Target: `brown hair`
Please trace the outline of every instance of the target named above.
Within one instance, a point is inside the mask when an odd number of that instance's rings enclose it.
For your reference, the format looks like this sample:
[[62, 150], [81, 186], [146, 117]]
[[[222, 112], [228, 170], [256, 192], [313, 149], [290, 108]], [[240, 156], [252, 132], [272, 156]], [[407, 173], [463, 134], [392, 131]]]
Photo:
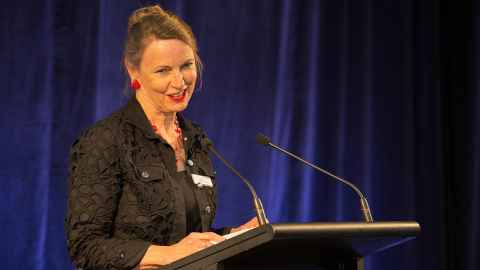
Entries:
[[198, 52], [197, 44], [193, 33], [189, 25], [176, 15], [168, 11], [163, 10], [159, 5], [152, 5], [135, 10], [129, 17], [127, 35], [125, 43], [123, 58], [125, 64], [129, 64], [138, 69], [145, 48], [152, 39], [178, 39], [190, 46], [194, 53], [196, 69], [200, 78], [202, 69], [202, 64]]

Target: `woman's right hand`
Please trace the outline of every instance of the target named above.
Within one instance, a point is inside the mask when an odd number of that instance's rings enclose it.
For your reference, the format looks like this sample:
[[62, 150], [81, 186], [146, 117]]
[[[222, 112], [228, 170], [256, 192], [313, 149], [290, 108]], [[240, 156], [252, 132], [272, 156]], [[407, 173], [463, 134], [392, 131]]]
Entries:
[[139, 265], [140, 270], [152, 269], [164, 265], [169, 264], [184, 257], [186, 257], [196, 252], [218, 243], [225, 240], [223, 237], [212, 232], [197, 233], [193, 232], [174, 245], [168, 246], [151, 245], [148, 249]]

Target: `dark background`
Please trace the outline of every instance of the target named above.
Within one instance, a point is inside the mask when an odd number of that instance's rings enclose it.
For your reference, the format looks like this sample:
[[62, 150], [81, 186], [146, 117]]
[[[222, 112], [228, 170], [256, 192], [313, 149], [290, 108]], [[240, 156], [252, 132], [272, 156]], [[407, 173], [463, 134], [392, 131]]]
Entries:
[[[367, 195], [376, 220], [417, 220], [424, 230], [416, 240], [367, 259], [367, 269], [462, 269], [477, 270], [480, 266], [479, 251], [480, 175], [480, 92], [476, 74], [479, 70], [480, 7], [473, 1], [356, 0], [282, 1], [266, 0], [220, 1], [193, 1], [159, 1], [164, 7], [177, 13], [191, 25], [198, 38], [201, 56], [205, 64], [204, 88], [195, 95], [186, 114], [204, 127], [220, 151], [253, 182], [262, 198], [271, 222], [351, 221], [360, 219], [358, 200], [352, 192], [296, 162], [255, 144], [254, 137], [257, 132], [263, 132], [279, 144], [357, 184]], [[116, 109], [128, 99], [124, 96], [125, 78], [121, 65], [121, 56], [128, 15], [142, 4], [138, 1], [81, 1], [45, 0], [41, 1], [3, 1], [0, 10], [0, 80], [3, 84], [1, 97], [0, 216], [0, 259], [3, 269], [70, 269], [71, 265], [66, 250], [63, 221], [66, 206], [67, 162], [69, 146], [82, 130]], [[216, 222], [218, 226], [240, 224], [254, 216], [247, 188], [215, 160], [220, 192], [220, 205]]]

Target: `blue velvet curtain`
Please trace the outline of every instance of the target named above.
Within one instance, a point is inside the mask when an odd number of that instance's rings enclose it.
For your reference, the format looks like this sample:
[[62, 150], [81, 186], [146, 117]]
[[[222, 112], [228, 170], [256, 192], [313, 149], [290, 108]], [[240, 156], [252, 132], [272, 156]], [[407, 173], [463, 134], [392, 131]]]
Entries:
[[[376, 220], [417, 220], [423, 227], [421, 235], [414, 241], [371, 257], [367, 260], [367, 269], [479, 269], [480, 157], [480, 83], [475, 75], [480, 71], [480, 7], [472, 1], [398, 0], [333, 1], [325, 0], [296, 1], [292, 0], [190, 1], [159, 1], [185, 19], [196, 33], [205, 67], [202, 89], [197, 92], [186, 115], [203, 126], [218, 148], [256, 187], [263, 200], [271, 222], [351, 221], [360, 219], [358, 200], [350, 190], [284, 156], [255, 144], [254, 137], [257, 132], [266, 133], [275, 142], [357, 184], [368, 196]], [[0, 75], [2, 84], [1, 113], [0, 208], [0, 257], [3, 269], [68, 269], [72, 267], [67, 254], [63, 226], [66, 198], [67, 158], [70, 145], [81, 131], [125, 103], [125, 77], [120, 63], [128, 13], [146, 2], [105, 0], [99, 1], [44, 0], [40, 1], [4, 1], [0, 13]], [[216, 160], [221, 202], [216, 222], [218, 226], [239, 224], [253, 216], [250, 197], [245, 187]]]

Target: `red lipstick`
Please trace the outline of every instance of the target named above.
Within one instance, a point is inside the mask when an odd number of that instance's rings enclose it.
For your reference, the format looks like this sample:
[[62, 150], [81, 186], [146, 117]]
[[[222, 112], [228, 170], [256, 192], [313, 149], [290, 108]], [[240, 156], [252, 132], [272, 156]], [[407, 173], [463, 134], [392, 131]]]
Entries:
[[169, 97], [172, 101], [176, 103], [180, 103], [184, 101], [186, 97], [186, 91], [183, 91], [183, 94], [179, 96], [175, 96], [169, 95]]

